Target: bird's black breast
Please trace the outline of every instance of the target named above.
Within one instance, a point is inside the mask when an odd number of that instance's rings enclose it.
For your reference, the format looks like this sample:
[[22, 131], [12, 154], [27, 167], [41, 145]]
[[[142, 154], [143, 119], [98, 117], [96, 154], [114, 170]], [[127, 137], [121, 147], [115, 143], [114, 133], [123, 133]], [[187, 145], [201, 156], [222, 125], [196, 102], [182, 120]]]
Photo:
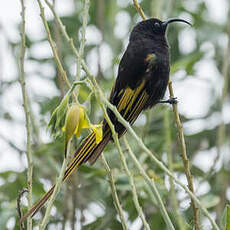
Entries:
[[169, 60], [168, 51], [163, 49], [157, 49], [159, 50], [155, 50], [156, 60], [153, 65], [150, 69], [150, 70], [145, 72], [144, 77], [145, 80], [146, 78], [146, 84], [145, 89], [149, 96], [149, 99], [146, 104], [144, 108], [145, 109], [149, 108], [155, 105], [159, 100], [163, 98], [166, 90], [169, 78], [169, 73], [170, 69], [169, 64]]

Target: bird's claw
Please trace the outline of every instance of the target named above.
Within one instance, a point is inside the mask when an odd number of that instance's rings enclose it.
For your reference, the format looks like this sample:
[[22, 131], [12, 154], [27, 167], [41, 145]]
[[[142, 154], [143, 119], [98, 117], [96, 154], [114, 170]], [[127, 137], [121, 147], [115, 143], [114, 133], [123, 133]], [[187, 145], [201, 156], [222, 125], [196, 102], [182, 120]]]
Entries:
[[160, 103], [167, 103], [173, 105], [173, 104], [177, 104], [178, 102], [177, 97], [172, 97], [174, 98], [170, 98], [167, 100], [162, 100], [158, 102]]

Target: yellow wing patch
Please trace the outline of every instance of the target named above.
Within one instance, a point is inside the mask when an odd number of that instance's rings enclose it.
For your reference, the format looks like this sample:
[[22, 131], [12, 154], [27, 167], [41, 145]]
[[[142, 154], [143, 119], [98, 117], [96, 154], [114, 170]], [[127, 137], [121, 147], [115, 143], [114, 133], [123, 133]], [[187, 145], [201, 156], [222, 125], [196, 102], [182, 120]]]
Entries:
[[145, 62], [148, 62], [156, 59], [156, 55], [153, 53], [149, 54], [148, 54], [145, 59]]
[[143, 80], [139, 86], [134, 90], [133, 90], [130, 88], [125, 89], [123, 92], [123, 94], [118, 104], [117, 108], [119, 112], [120, 112], [125, 109], [123, 116], [125, 116], [131, 108], [134, 103], [134, 102], [140, 93], [143, 88], [144, 88], [145, 84], [145, 80]]
[[134, 122], [142, 110], [146, 103], [149, 97], [147, 93], [145, 92], [147, 91], [143, 91], [138, 101], [132, 111], [129, 115], [127, 119], [131, 124]]

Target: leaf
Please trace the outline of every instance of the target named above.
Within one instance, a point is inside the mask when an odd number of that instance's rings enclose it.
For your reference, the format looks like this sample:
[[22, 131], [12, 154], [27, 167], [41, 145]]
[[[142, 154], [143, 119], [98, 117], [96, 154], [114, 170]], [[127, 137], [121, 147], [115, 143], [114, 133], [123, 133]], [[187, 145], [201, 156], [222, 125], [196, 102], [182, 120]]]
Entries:
[[221, 220], [222, 218], [222, 223], [225, 228], [225, 230], [230, 230], [230, 206], [228, 203], [225, 207], [223, 214]]
[[226, 230], [230, 230], [230, 205], [227, 205], [227, 215], [226, 226]]
[[208, 209], [209, 208], [215, 207], [220, 201], [220, 197], [212, 194], [208, 194], [203, 196], [202, 195], [201, 201], [202, 205], [206, 208]]
[[68, 93], [63, 99], [58, 107], [57, 114], [57, 127], [59, 127], [59, 125], [61, 122], [61, 121], [65, 116], [68, 108], [68, 104], [70, 95]]
[[51, 134], [53, 134], [56, 138], [58, 135], [59, 134], [64, 122], [64, 118], [66, 114], [68, 108], [69, 98], [70, 96], [68, 92], [65, 97], [64, 97], [59, 105], [54, 111], [51, 116], [50, 120], [47, 126], [47, 129], [51, 129]]

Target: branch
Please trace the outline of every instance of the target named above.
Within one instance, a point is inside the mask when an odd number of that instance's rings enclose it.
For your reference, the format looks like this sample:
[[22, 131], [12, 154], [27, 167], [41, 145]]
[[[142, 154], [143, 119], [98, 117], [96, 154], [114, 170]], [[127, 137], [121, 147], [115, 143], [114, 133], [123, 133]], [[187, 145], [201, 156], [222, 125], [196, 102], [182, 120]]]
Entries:
[[135, 155], [132, 151], [128, 143], [126, 138], [124, 136], [124, 142], [128, 151], [128, 153], [139, 170], [140, 173], [143, 177], [151, 189], [151, 191], [154, 195], [160, 208], [161, 213], [167, 225], [168, 229], [172, 230], [176, 230], [175, 229], [169, 217], [165, 207], [158, 191], [155, 184], [154, 180], [149, 178], [149, 177], [146, 173], [141, 165], [137, 159]]
[[[171, 140], [170, 126], [169, 117], [169, 109], [165, 109], [164, 121], [165, 137], [166, 137], [165, 144], [167, 154], [168, 164], [169, 169], [173, 174], [173, 161], [171, 147]], [[173, 180], [170, 176], [169, 180], [170, 186], [170, 200], [172, 201], [172, 205], [173, 211], [175, 214], [175, 218], [177, 222], [178, 226], [180, 230], [184, 230], [186, 228], [187, 222], [186, 224], [179, 213], [179, 206], [178, 201], [176, 195], [175, 187], [173, 181]]]
[[[17, 210], [19, 218], [23, 217], [22, 216], [21, 207], [21, 199], [24, 194], [24, 193], [28, 193], [28, 189], [24, 189], [20, 191], [17, 198]], [[20, 225], [20, 230], [25, 230], [24, 222], [23, 221]]]
[[101, 104], [104, 114], [105, 118], [109, 125], [112, 132], [113, 138], [116, 145], [122, 161], [122, 163], [129, 178], [130, 183], [131, 187], [131, 190], [133, 194], [133, 198], [134, 204], [139, 215], [143, 223], [147, 230], [150, 230], [150, 228], [146, 220], [143, 212], [141, 207], [140, 207], [136, 190], [133, 177], [132, 176], [128, 168], [123, 152], [122, 152], [120, 144], [117, 133], [116, 132], [114, 126], [111, 121], [107, 113], [105, 106], [102, 104]]
[[138, 0], [133, 0], [134, 5], [136, 8], [138, 12], [144, 21], [145, 19], [146, 21], [146, 17], [144, 13], [144, 12], [137, 1]]
[[43, 218], [42, 222], [39, 227], [39, 230], [45, 230], [50, 217], [51, 207], [52, 209], [53, 204], [58, 193], [62, 185], [64, 174], [67, 167], [68, 162], [67, 160], [70, 153], [70, 140], [67, 146], [67, 152], [66, 156], [63, 161], [60, 173], [58, 178], [53, 192], [48, 203], [44, 218]]
[[[177, 107], [177, 103], [173, 105], [173, 110], [177, 126], [178, 130], [179, 136], [182, 152], [182, 154], [181, 154], [185, 170], [186, 177], [188, 182], [188, 186], [191, 192], [194, 193], [193, 179], [191, 174], [190, 169], [189, 161], [187, 157], [185, 139], [184, 140], [183, 128], [180, 119]], [[194, 214], [195, 230], [199, 230], [200, 229], [199, 218], [199, 212], [198, 208], [197, 208], [194, 200], [192, 198], [191, 200], [192, 206]], [[146, 18], [144, 14], [142, 9], [138, 3], [137, 0], [133, 0], [134, 5], [142, 18], [144, 19], [142, 20], [146, 20]], [[169, 79], [168, 87], [170, 96], [172, 99], [174, 96], [171, 79]]]
[[[32, 163], [31, 144], [31, 133], [30, 120], [30, 116], [28, 100], [28, 96], [26, 92], [25, 81], [25, 72], [24, 68], [25, 56], [26, 47], [25, 38], [25, 9], [24, 0], [21, 0], [21, 5], [22, 9], [21, 14], [22, 19], [21, 34], [21, 42], [20, 63], [20, 79], [19, 81], [21, 86], [23, 101], [23, 105], [25, 116], [26, 123], [27, 141], [26, 152], [28, 167], [27, 174], [28, 198], [27, 196], [28, 202], [28, 208], [30, 209], [32, 206], [32, 179], [33, 167]], [[27, 221], [27, 226], [28, 230], [32, 230], [32, 220], [30, 216]]]
[[[182, 149], [181, 155], [183, 162], [186, 176], [188, 184], [188, 186], [191, 192], [194, 193], [194, 188], [192, 175], [191, 175], [189, 159], [188, 160], [186, 146], [184, 137], [183, 128], [182, 124], [180, 120], [180, 116], [179, 116], [177, 104], [173, 104], [173, 110], [176, 123], [178, 131], [180, 143], [181, 145], [181, 151]], [[193, 198], [191, 198], [191, 202], [194, 214], [195, 230], [199, 230], [200, 229], [199, 216], [199, 210], [197, 207]], [[168, 85], [169, 93], [171, 98], [174, 98], [174, 94], [172, 86], [172, 82], [170, 79]]]
[[[83, 18], [81, 32], [81, 38], [79, 52], [79, 58], [77, 58], [77, 68], [76, 77], [76, 81], [78, 81], [80, 80], [81, 66], [81, 59], [83, 58], [85, 43], [86, 39], [85, 37], [87, 24], [88, 22], [88, 15], [90, 4], [90, 0], [85, 0], [83, 12]], [[78, 85], [75, 91], [76, 91], [76, 95], [78, 95], [80, 87]], [[45, 0], [45, 1], [49, 6], [48, 0]]]
[[131, 190], [133, 197], [133, 201], [136, 208], [137, 212], [140, 217], [145, 228], [145, 229], [150, 230], [150, 227], [145, 218], [145, 216], [141, 206], [140, 205], [138, 200], [138, 196], [133, 176], [129, 170], [124, 154], [119, 149], [120, 156], [123, 166], [124, 167], [127, 174], [129, 178], [129, 182], [131, 186]]
[[[88, 22], [88, 14], [90, 3], [90, 1], [89, 0], [85, 0], [85, 2], [83, 12], [83, 18], [81, 32], [81, 40], [80, 44], [79, 53], [80, 58], [77, 58], [77, 66], [76, 81], [79, 81], [80, 79], [81, 63], [81, 58], [83, 58], [84, 50], [85, 43], [86, 39], [85, 37], [87, 24]], [[47, 0], [44, 1], [48, 4], [49, 4]]]
[[58, 51], [57, 50], [54, 42], [52, 38], [48, 24], [45, 18], [44, 9], [44, 7], [42, 5], [40, 0], [37, 0], [40, 8], [41, 15], [40, 15], [42, 19], [46, 32], [47, 32], [48, 40], [50, 44], [51, 48], [53, 52], [54, 58], [56, 62], [56, 64], [65, 82], [70, 89], [71, 87], [71, 85], [68, 79], [66, 72], [63, 67], [58, 55]]
[[[208, 212], [206, 208], [202, 206], [202, 205], [195, 195], [182, 183], [166, 168], [162, 162], [158, 160], [144, 144], [143, 142], [136, 134], [129, 123], [123, 118], [117, 110], [116, 107], [109, 103], [109, 102], [104, 96], [102, 97], [103, 94], [100, 89], [97, 83], [95, 78], [91, 73], [88, 68], [88, 67], [83, 59], [81, 59], [81, 64], [83, 69], [87, 75], [88, 77], [93, 83], [97, 91], [96, 94], [99, 93], [99, 97], [100, 97], [103, 104], [104, 104], [112, 110], [118, 119], [126, 128], [131, 134], [138, 143], [139, 145], [151, 158], [166, 174], [173, 178], [173, 180], [183, 188], [189, 195], [189, 196], [193, 198], [202, 211], [207, 217], [210, 221], [212, 225], [215, 230], [220, 230], [219, 228]], [[72, 40], [67, 33], [65, 28], [55, 11], [54, 8], [50, 7], [51, 11], [52, 11], [54, 16], [57, 21], [61, 31], [62, 32], [65, 39], [66, 39], [70, 46], [72, 50], [74, 55], [78, 58], [80, 58], [80, 56]]]
[[134, 138], [137, 142], [141, 149], [147, 153], [148, 155], [157, 165], [159, 167], [169, 176], [179, 185], [188, 193], [190, 197], [194, 199], [194, 200], [200, 208], [210, 221], [214, 229], [219, 230], [221, 230], [219, 228], [208, 212], [206, 208], [202, 206], [201, 202], [199, 200], [194, 194], [194, 193], [190, 191], [190, 189], [177, 179], [177, 177], [173, 175], [171, 171], [167, 169], [167, 167], [153, 155], [151, 151], [146, 147], [141, 138], [139, 138], [131, 126], [120, 114], [116, 107], [109, 102], [105, 97], [103, 97], [104, 103], [115, 115], [120, 123], [125, 126], [125, 127], [127, 130]]
[[112, 196], [114, 201], [116, 205], [115, 206], [118, 213], [120, 217], [121, 222], [123, 229], [128, 229], [126, 223], [121, 204], [119, 200], [118, 195], [117, 193], [115, 184], [113, 174], [105, 158], [103, 152], [101, 155], [101, 158], [105, 168], [108, 175], [111, 189]]
[[[121, 149], [117, 133], [116, 132], [114, 126], [109, 117], [105, 106], [106, 102], [104, 101], [107, 100], [100, 89], [101, 88], [92, 87], [95, 91], [96, 99], [97, 97], [98, 102], [102, 108], [104, 115], [105, 118], [109, 126], [112, 133], [113, 140], [117, 147], [123, 164], [128, 176], [129, 177], [131, 186], [133, 187], [134, 183], [130, 173], [127, 166], [124, 156], [124, 155]], [[137, 166], [147, 182], [150, 186], [151, 187], [156, 198], [162, 214], [169, 229], [171, 230], [175, 230], [173, 225], [168, 215], [165, 207], [158, 191], [155, 185], [154, 181], [149, 178], [140, 164], [136, 158], [134, 154], [133, 153], [134, 158], [133, 156], [132, 158], [134, 162]], [[140, 208], [138, 200], [134, 198], [134, 203], [138, 209], [141, 218], [143, 222], [144, 226], [148, 226], [141, 209]], [[132, 190], [135, 194], [136, 194], [134, 190]], [[119, 116], [121, 116], [120, 113]]]
[[[74, 44], [73, 39], [69, 37], [68, 32], [67, 34], [66, 29], [62, 22], [60, 18], [57, 14], [52, 4], [50, 4], [47, 0], [46, 2], [48, 6], [52, 12], [60, 28], [61, 32], [66, 40], [69, 44], [73, 52], [73, 53], [76, 57], [76, 58], [80, 60], [82, 67], [87, 75], [88, 75], [90, 79], [94, 81], [94, 77], [90, 72], [85, 62], [81, 57], [79, 53]], [[43, 10], [44, 12], [44, 9]]]

